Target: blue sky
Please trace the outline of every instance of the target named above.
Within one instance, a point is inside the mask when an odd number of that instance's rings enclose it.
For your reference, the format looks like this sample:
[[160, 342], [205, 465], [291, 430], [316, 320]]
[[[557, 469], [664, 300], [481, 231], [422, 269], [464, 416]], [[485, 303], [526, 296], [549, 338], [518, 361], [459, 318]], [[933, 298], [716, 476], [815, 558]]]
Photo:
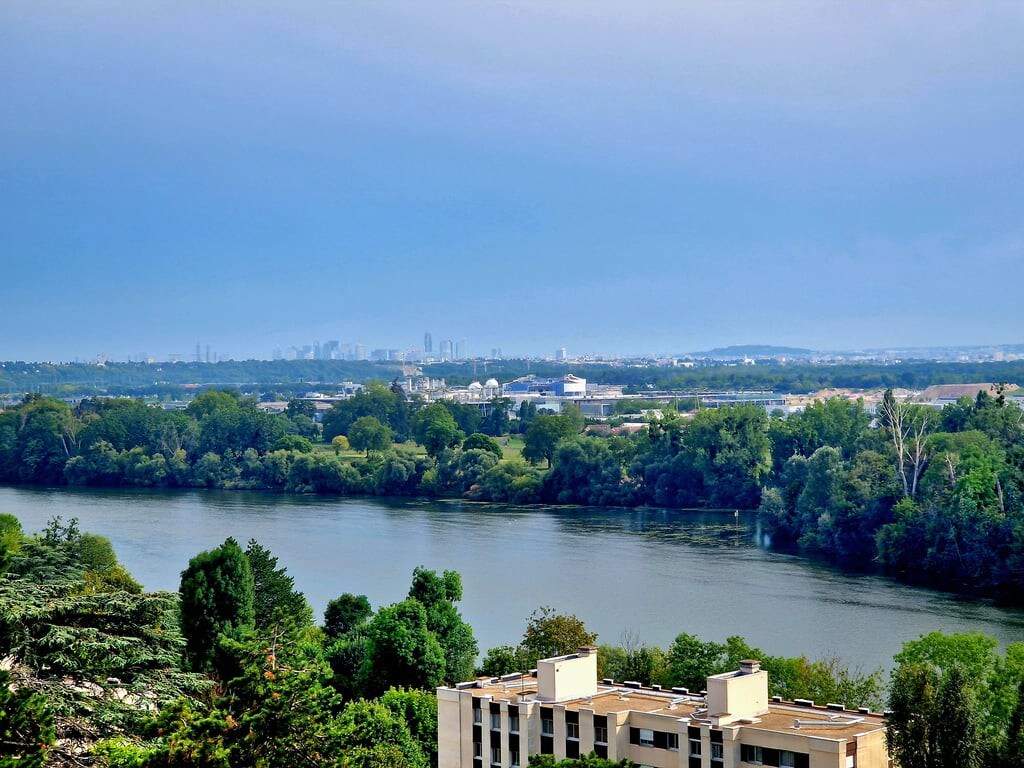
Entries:
[[470, 352], [519, 352], [674, 353], [733, 343], [769, 343], [827, 348], [1021, 341], [1024, 324], [1024, 5], [1017, 3], [437, 2], [251, 3], [33, 2], [0, 4], [0, 359], [62, 359], [190, 352], [197, 341], [236, 357], [269, 356], [272, 347], [330, 339], [393, 347], [417, 345], [427, 329], [438, 339], [466, 337]]

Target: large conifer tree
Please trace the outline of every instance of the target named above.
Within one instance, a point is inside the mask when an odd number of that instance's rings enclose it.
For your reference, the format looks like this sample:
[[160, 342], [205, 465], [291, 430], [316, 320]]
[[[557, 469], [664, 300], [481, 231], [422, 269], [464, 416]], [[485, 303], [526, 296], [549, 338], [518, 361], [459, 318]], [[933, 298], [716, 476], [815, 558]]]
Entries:
[[182, 629], [186, 639], [185, 659], [188, 667], [194, 671], [213, 671], [218, 637], [254, 627], [254, 579], [248, 559], [234, 538], [228, 538], [219, 548], [201, 553], [190, 560], [188, 568], [182, 573], [180, 590], [181, 602]]

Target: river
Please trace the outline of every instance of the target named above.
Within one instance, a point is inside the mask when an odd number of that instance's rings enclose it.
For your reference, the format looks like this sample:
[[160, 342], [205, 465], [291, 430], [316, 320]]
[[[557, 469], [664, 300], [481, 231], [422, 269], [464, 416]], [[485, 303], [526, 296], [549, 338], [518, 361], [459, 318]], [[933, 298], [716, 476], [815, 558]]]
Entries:
[[78, 518], [82, 529], [109, 537], [125, 567], [149, 590], [177, 590], [180, 573], [192, 556], [233, 536], [243, 545], [253, 537], [276, 553], [320, 616], [328, 600], [344, 591], [367, 595], [375, 607], [404, 598], [415, 566], [459, 571], [464, 584], [463, 615], [473, 627], [482, 649], [517, 642], [532, 611], [542, 604], [579, 616], [602, 642], [618, 643], [629, 632], [645, 642], [665, 647], [683, 631], [716, 641], [737, 633], [767, 653], [782, 655], [839, 655], [846, 663], [866, 670], [890, 665], [902, 642], [934, 630], [984, 632], [1004, 644], [1024, 639], [1024, 611], [901, 584], [876, 574], [852, 574], [809, 559], [769, 551], [757, 545], [754, 515], [648, 510], [508, 506], [462, 502], [296, 496], [234, 491], [106, 491], [1, 487], [0, 512], [15, 514], [28, 532], [41, 530], [50, 517]]

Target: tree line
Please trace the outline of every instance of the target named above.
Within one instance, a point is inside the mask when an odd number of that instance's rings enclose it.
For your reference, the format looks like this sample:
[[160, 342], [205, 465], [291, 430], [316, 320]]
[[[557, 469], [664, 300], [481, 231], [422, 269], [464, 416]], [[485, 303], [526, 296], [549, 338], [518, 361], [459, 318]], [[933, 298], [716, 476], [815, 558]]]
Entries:
[[[584, 434], [585, 420], [572, 405], [558, 413], [542, 412], [526, 401], [511, 421], [509, 401], [497, 397], [487, 409], [445, 401], [428, 404], [393, 385], [373, 384], [329, 410], [318, 425], [310, 403], [294, 399], [278, 416], [262, 412], [255, 401], [231, 390], [207, 390], [181, 411], [167, 411], [129, 399], [88, 399], [73, 408], [62, 401], [35, 395], [0, 414], [0, 481], [103, 486], [248, 488], [320, 493], [458, 497], [493, 502], [696, 508], [756, 509], [766, 542], [817, 553], [861, 568], [881, 565], [904, 578], [1018, 601], [1024, 593], [1024, 412], [1003, 396], [983, 393], [939, 409], [905, 403], [887, 393], [874, 416], [858, 401], [832, 398], [783, 419], [747, 405], [682, 412], [672, 403], [634, 435]], [[504, 449], [514, 431], [522, 441], [521, 456]]]
[[[0, 362], [0, 392], [35, 392], [65, 397], [108, 395], [187, 397], [195, 386], [236, 387], [251, 391], [301, 394], [314, 386], [332, 393], [341, 381], [366, 382], [400, 376], [402, 367], [393, 362], [322, 360], [266, 361], [252, 360], [211, 363], [142, 363], [108, 362], [101, 366], [82, 363]], [[760, 361], [754, 366], [738, 366], [702, 359], [693, 367], [663, 367], [641, 364], [573, 364], [572, 372], [596, 383], [625, 385], [630, 391], [661, 390], [696, 392], [713, 390], [750, 389], [803, 393], [826, 388], [874, 389], [887, 387], [921, 389], [931, 384], [954, 384], [978, 381], [1005, 381], [1024, 385], [1024, 361], [965, 363], [912, 360], [895, 363], [842, 363], [828, 364]], [[508, 380], [530, 374], [545, 377], [563, 376], [569, 368], [563, 363], [517, 359], [488, 361], [482, 374]], [[479, 362], [433, 363], [422, 368], [427, 375], [463, 386], [482, 378]]]
[[[345, 765], [354, 768], [425, 768], [436, 764], [437, 724], [435, 686], [535, 667], [538, 659], [567, 653], [598, 640], [581, 619], [543, 607], [532, 614], [519, 644], [490, 649], [477, 669], [478, 643], [458, 609], [464, 589], [459, 573], [415, 568], [407, 595], [401, 601], [374, 609], [366, 597], [345, 592], [329, 602], [319, 624], [304, 596], [270, 550], [253, 540], [244, 548], [232, 538], [192, 558], [182, 572], [179, 593], [145, 593], [119, 562], [108, 540], [56, 518], [39, 534], [26, 535], [15, 517], [0, 514], [0, 654], [6, 661], [0, 676], [0, 759], [22, 767], [65, 764], [137, 768], [161, 766], [230, 768]], [[743, 658], [761, 658], [774, 695], [891, 709], [887, 722], [888, 747], [903, 768], [1012, 768], [1024, 754], [1024, 642], [999, 651], [995, 640], [979, 634], [932, 634], [904, 644], [887, 685], [879, 671], [864, 674], [833, 658], [815, 660], [770, 656], [738, 636], [714, 643], [683, 632], [666, 651], [627, 636], [621, 644], [599, 645], [598, 676], [701, 690], [708, 675], [734, 669]], [[592, 756], [558, 764], [559, 768], [610, 768]], [[538, 768], [555, 766], [551, 756], [536, 756], [529, 764]]]

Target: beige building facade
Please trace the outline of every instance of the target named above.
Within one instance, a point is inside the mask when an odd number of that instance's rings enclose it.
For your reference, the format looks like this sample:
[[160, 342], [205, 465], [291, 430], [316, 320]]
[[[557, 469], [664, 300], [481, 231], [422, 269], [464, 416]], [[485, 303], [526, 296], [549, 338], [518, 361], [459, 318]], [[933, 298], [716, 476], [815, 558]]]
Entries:
[[864, 710], [849, 711], [837, 703], [819, 707], [808, 701], [785, 702], [768, 696], [768, 676], [756, 661], [745, 661], [737, 671], [708, 678], [707, 691], [693, 692], [680, 688], [668, 690], [629, 682], [597, 681], [597, 648], [587, 646], [575, 654], [542, 660], [532, 672], [479, 680], [437, 689], [439, 768], [519, 768], [527, 765], [530, 754], [552, 754], [557, 759], [596, 753], [613, 761], [628, 758], [644, 768], [746, 768], [750, 766], [774, 766], [778, 768], [889, 768], [882, 715]]

